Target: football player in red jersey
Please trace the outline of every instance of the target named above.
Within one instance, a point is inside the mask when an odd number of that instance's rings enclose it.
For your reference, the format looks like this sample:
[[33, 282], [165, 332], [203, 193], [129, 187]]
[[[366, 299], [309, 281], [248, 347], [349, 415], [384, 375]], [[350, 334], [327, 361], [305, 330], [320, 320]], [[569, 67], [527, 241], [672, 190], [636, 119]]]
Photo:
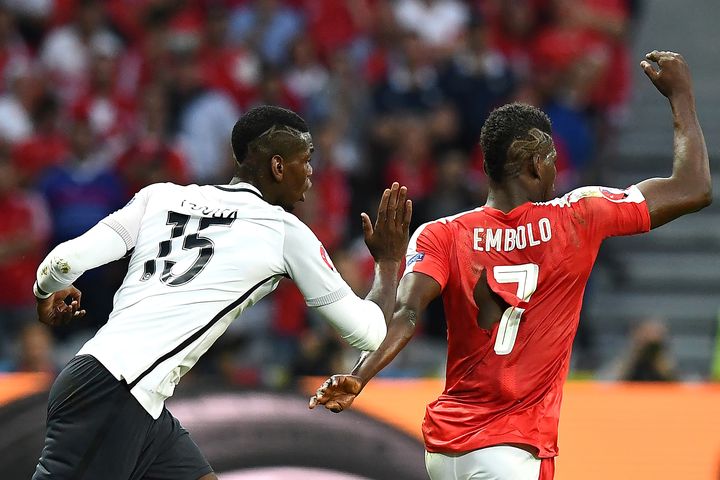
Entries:
[[445, 390], [427, 409], [423, 424], [427, 469], [431, 479], [553, 479], [562, 387], [568, 372], [572, 343], [577, 329], [584, 289], [602, 241], [607, 237], [642, 233], [710, 205], [712, 197], [708, 154], [697, 116], [688, 65], [679, 53], [652, 51], [640, 65], [660, 93], [669, 99], [674, 123], [674, 157], [671, 177], [649, 179], [623, 190], [588, 186], [554, 199], [555, 155], [549, 118], [536, 108], [518, 103], [495, 109], [484, 125], [480, 140], [490, 185], [487, 203], [480, 208], [424, 224], [416, 231], [408, 246], [406, 271], [400, 283], [395, 311], [385, 340], [377, 351], [363, 356], [350, 375], [334, 375], [324, 383], [310, 401], [310, 408], [320, 404], [335, 412], [348, 408], [370, 379], [386, 366], [411, 339], [417, 322], [430, 301], [442, 294], [448, 329], [448, 355]]

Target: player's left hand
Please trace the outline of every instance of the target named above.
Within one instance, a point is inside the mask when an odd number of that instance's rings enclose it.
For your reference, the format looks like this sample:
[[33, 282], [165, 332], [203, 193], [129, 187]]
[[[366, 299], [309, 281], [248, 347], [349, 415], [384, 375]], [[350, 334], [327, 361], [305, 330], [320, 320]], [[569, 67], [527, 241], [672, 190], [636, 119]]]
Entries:
[[334, 375], [325, 381], [322, 385], [311, 398], [309, 404], [310, 409], [315, 408], [318, 404], [323, 405], [334, 413], [338, 413], [350, 407], [356, 397], [361, 391], [364, 383], [360, 377], [353, 375]]
[[407, 187], [401, 185], [395, 181], [390, 188], [385, 190], [381, 198], [376, 221], [374, 227], [367, 213], [361, 213], [365, 241], [371, 254], [376, 262], [390, 261], [397, 263], [403, 262], [406, 252], [409, 239], [409, 227], [412, 215], [412, 201], [407, 198]]
[[[45, 299], [37, 298], [37, 310], [38, 318], [40, 322], [50, 326], [64, 325], [74, 319], [82, 318], [87, 312], [81, 308], [81, 292], [72, 285], [64, 289], [54, 293], [49, 297]], [[65, 302], [68, 297], [70, 299], [70, 303]]]

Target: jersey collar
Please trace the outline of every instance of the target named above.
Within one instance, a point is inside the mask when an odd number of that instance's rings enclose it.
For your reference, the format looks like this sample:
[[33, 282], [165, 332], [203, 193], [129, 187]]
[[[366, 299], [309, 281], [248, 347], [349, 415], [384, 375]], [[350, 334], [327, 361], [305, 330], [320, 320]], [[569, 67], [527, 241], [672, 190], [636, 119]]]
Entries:
[[530, 202], [527, 202], [517, 206], [508, 212], [504, 212], [498, 209], [484, 205], [479, 209], [482, 211], [494, 217], [499, 218], [509, 218], [517, 216], [523, 213], [528, 208], [534, 204]]
[[251, 193], [263, 199], [263, 196], [259, 189], [253, 185], [245, 182], [239, 182], [239, 183], [224, 185], [214, 185], [214, 187], [224, 191], [235, 192], [246, 192]]

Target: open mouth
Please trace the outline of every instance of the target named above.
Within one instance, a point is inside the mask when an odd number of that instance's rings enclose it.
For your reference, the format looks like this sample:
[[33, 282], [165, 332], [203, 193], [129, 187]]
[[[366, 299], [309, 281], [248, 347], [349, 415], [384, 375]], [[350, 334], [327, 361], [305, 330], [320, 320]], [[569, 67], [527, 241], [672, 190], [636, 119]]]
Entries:
[[304, 191], [303, 191], [301, 196], [301, 200], [304, 201], [306, 197], [306, 194], [312, 186], [312, 181], [308, 179], [307, 178]]

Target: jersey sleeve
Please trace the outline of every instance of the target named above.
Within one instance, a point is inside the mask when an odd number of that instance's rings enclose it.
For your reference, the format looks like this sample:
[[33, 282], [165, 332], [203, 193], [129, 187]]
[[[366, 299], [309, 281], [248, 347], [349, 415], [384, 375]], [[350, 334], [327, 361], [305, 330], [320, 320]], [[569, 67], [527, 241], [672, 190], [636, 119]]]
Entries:
[[53, 249], [45, 258], [37, 270], [36, 279], [33, 289], [36, 296], [40, 298], [47, 298], [53, 293], [68, 287], [86, 271], [119, 259], [126, 253], [125, 242], [110, 228], [104, 223], [100, 222], [83, 235], [60, 244]]
[[589, 237], [600, 240], [613, 236], [632, 235], [649, 231], [651, 225], [649, 211], [644, 197], [641, 192], [635, 185], [623, 190], [619, 189], [593, 186], [580, 188], [573, 191], [566, 196], [566, 201], [579, 216], [582, 222], [586, 224]]
[[448, 225], [442, 220], [421, 225], [410, 239], [406, 255], [406, 263], [404, 275], [413, 272], [423, 273], [431, 277], [438, 282], [443, 290], [448, 280], [451, 237], [448, 231]]
[[309, 307], [318, 307], [330, 304], [339, 300], [351, 292], [350, 288], [337, 271], [321, 242], [307, 226], [294, 217], [285, 221], [285, 237], [283, 251], [286, 273], [296, 284], [304, 296], [306, 303]]
[[104, 218], [101, 222], [115, 231], [124, 241], [128, 252], [135, 247], [139, 232], [141, 223], [150, 197], [154, 188], [157, 188], [155, 184], [144, 188], [135, 194], [131, 200], [122, 208]]
[[333, 303], [317, 307], [318, 313], [339, 333], [342, 338], [352, 346], [362, 350], [375, 351], [386, 337], [387, 329], [384, 314], [379, 306], [372, 301], [359, 298], [354, 293], [350, 293], [339, 300]]

